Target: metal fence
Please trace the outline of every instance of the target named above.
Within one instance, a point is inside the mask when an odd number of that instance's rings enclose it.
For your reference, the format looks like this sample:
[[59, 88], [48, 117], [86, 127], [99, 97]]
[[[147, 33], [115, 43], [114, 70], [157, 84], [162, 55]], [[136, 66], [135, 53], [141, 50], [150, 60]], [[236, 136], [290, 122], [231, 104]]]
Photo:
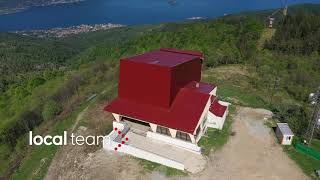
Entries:
[[320, 152], [317, 151], [311, 148], [300, 143], [295, 143], [295, 146], [294, 144], [295, 149], [312, 157], [318, 160], [320, 160]]

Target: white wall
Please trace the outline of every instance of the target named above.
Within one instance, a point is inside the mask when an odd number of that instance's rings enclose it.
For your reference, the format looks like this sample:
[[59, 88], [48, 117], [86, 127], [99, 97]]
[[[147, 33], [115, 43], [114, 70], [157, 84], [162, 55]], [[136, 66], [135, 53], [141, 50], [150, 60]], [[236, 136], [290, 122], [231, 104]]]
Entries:
[[[209, 98], [203, 111], [200, 117], [197, 125], [193, 133], [195, 138], [195, 142], [194, 142], [195, 144], [200, 140], [202, 135], [204, 134], [206, 129], [206, 125], [202, 126], [202, 122], [207, 120], [207, 114], [209, 111], [209, 110], [211, 103], [211, 98]], [[196, 136], [196, 132], [199, 127], [201, 128], [201, 130], [198, 136], [199, 137], [196, 137], [195, 136]]]
[[221, 101], [219, 101], [219, 105], [220, 104], [224, 106], [228, 106], [227, 107], [225, 114], [221, 117], [214, 115], [212, 112], [208, 111], [207, 120], [207, 126], [213, 128], [220, 129], [220, 130], [222, 129], [225, 122], [227, 116], [229, 112], [229, 107], [230, 103]]
[[[282, 145], [291, 145], [293, 137], [292, 135], [284, 135], [282, 142]], [[290, 140], [287, 138], [291, 137]]]
[[197, 154], [201, 154], [201, 147], [197, 146], [197, 145], [190, 142], [188, 142], [178, 139], [172, 138], [172, 137], [160, 134], [151, 132], [147, 132], [147, 137], [150, 138], [158, 140], [175, 146], [188, 150]]
[[124, 129], [124, 124], [122, 123], [116, 122], [118, 121], [113, 121], [113, 129], [115, 128], [119, 128], [117, 129], [121, 131]]
[[208, 113], [207, 122], [207, 126], [213, 128], [220, 129], [220, 131], [223, 127], [226, 117], [227, 113], [225, 113], [223, 117], [219, 117], [215, 115], [209, 111]]
[[119, 122], [120, 122], [120, 115], [115, 113], [112, 113], [112, 115], [113, 115], [115, 120]]
[[[294, 135], [283, 135], [279, 128], [277, 126], [276, 131], [276, 136], [278, 139], [280, 144], [283, 145], [291, 145], [292, 143], [292, 142]], [[287, 139], [287, 137], [290, 137], [291, 136], [290, 140]]]

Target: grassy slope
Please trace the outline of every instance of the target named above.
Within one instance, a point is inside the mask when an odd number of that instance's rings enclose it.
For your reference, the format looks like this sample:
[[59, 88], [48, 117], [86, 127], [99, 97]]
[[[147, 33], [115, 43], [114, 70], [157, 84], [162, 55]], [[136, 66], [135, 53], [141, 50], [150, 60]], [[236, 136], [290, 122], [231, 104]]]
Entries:
[[[161, 33], [160, 37], [156, 37], [160, 34], [155, 33], [143, 37], [137, 40], [133, 40], [132, 42], [127, 45], [123, 43], [119, 44], [121, 48], [121, 52], [114, 51], [112, 46], [109, 51], [107, 42], [97, 45], [96, 47], [90, 48], [74, 58], [80, 62], [85, 65], [77, 66], [74, 74], [84, 74], [80, 71], [83, 71], [83, 67], [86, 67], [85, 63], [86, 64], [95, 66], [96, 62], [108, 60], [117, 60], [121, 56], [125, 56], [129, 54], [135, 54], [141, 52], [141, 50], [146, 51], [149, 49], [142, 49], [151, 42], [150, 39], [157, 39], [162, 37], [166, 38], [163, 45], [155, 43], [153, 47], [147, 47], [152, 50], [161, 46], [181, 46], [183, 41], [185, 40], [184, 36], [188, 34], [193, 35], [200, 36], [192, 32], [199, 31], [205, 31], [214, 32], [210, 38], [215, 38], [211, 41], [220, 41], [223, 39], [227, 38], [226, 32], [230, 32], [228, 34], [229, 39], [231, 34], [236, 34], [236, 29], [231, 25], [220, 23], [217, 26], [208, 28], [210, 24], [215, 22], [207, 22], [204, 24], [199, 22], [195, 23], [179, 24], [173, 23], [167, 26], [166, 27], [166, 31]], [[45, 155], [43, 153], [39, 158], [31, 151], [22, 162], [22, 166], [20, 167], [18, 172], [14, 177], [20, 177], [19, 173], [27, 177], [33, 177], [32, 173], [37, 171], [37, 169], [40, 165], [41, 161], [38, 160]], [[88, 95], [93, 92], [97, 92], [97, 90], [93, 87], [97, 86], [101, 87], [105, 85], [91, 80], [95, 78], [91, 77], [87, 80], [91, 83], [85, 85], [85, 89], [90, 89], [89, 93], [84, 92], [82, 93]], [[200, 45], [205, 48], [208, 44], [201, 43], [198, 37], [194, 37], [192, 41], [184, 44], [188, 46], [197, 42], [198, 46]], [[49, 88], [41, 88], [42, 87], [46, 87], [49, 82], [45, 82], [47, 84], [40, 86], [39, 92], [41, 89], [45, 92], [50, 92], [53, 91]], [[155, 32], [154, 28], [147, 28], [147, 32]], [[62, 79], [67, 79], [70, 75], [62, 75]], [[107, 88], [111, 85], [108, 85], [109, 81], [106, 81], [105, 88]], [[91, 39], [87, 38], [91, 40], [83, 40], [86, 42], [93, 43]], [[23, 102], [26, 98], [31, 98], [28, 96], [19, 101]], [[184, 31], [188, 33], [184, 35], [180, 33]], [[55, 151], [55, 149], [46, 149], [49, 151]], [[202, 37], [202, 41], [209, 37]], [[130, 44], [137, 44], [136, 48]], [[58, 86], [63, 85], [64, 81], [59, 84]], [[73, 44], [79, 41], [75, 39]], [[47, 167], [43, 167], [43, 171], [45, 171]], [[26, 104], [29, 104], [29, 101], [25, 101]], [[35, 162], [38, 162], [38, 165], [34, 165]], [[13, 109], [15, 105], [11, 103]], [[10, 161], [10, 159], [6, 159], [6, 162]], [[183, 48], [192, 48], [190, 47], [180, 47]], [[173, 45], [172, 43], [176, 43], [178, 45]], [[138, 50], [137, 47], [143, 48]], [[174, 40], [168, 38], [176, 38]], [[217, 42], [214, 46], [218, 46]], [[38, 98], [34, 98], [36, 102]], [[114, 78], [112, 77], [104, 77], [107, 78]], [[37, 93], [33, 96], [36, 97]], [[40, 153], [42, 148], [39, 149]], [[110, 58], [110, 52], [112, 56]], [[66, 74], [72, 74], [71, 72]], [[49, 159], [52, 157], [46, 157]], [[96, 72], [91, 70], [90, 70], [92, 72]], [[94, 37], [94, 39], [98, 37]], [[85, 74], [83, 76], [87, 76]], [[162, 28], [161, 26], [158, 27]]]
[[[56, 152], [59, 148], [58, 146], [47, 146], [44, 145], [40, 146], [35, 146], [31, 153], [30, 153], [28, 157], [25, 158], [23, 162], [20, 166], [19, 170], [14, 173], [13, 178], [14, 179], [43, 179], [47, 171]], [[73, 112], [70, 116], [66, 118], [62, 121], [60, 121], [53, 126], [47, 134], [51, 134], [62, 135], [64, 130], [71, 128], [74, 123], [77, 116], [83, 109], [88, 106], [88, 102], [83, 104]], [[37, 132], [38, 131], [33, 132], [36, 134]]]
[[[79, 94], [73, 97], [73, 101], [81, 101], [70, 113], [66, 113], [66, 116], [63, 116], [60, 120], [56, 122], [50, 121], [45, 122], [39, 127], [34, 130], [34, 134], [45, 134], [58, 135], [63, 133], [63, 131], [68, 130], [73, 126], [78, 115], [82, 110], [98, 101], [104, 101], [114, 97], [116, 88], [112, 85], [116, 82], [114, 80], [101, 82], [101, 77], [105, 77], [102, 75], [97, 75], [90, 78], [88, 83], [82, 86]], [[59, 147], [55, 146], [36, 146], [34, 147], [21, 150], [23, 151], [27, 151], [27, 154], [20, 165], [19, 169], [13, 174], [13, 179], [43, 179], [54, 156]], [[94, 65], [90, 65], [81, 68], [80, 71], [84, 74], [90, 74], [95, 67]], [[97, 97], [90, 101], [85, 100], [94, 93], [98, 93]], [[114, 72], [110, 67], [109, 72], [103, 72], [107, 75]], [[66, 106], [66, 110], [71, 107]]]

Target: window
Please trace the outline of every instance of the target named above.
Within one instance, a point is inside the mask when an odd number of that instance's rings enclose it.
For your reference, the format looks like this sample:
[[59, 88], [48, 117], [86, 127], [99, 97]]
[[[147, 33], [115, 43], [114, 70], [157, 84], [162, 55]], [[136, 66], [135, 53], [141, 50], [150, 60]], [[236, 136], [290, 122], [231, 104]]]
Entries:
[[123, 116], [122, 119], [124, 121], [128, 121], [133, 123], [142, 125], [150, 127], [149, 125], [150, 124], [142, 121], [140, 121], [127, 117]]
[[191, 140], [189, 134], [183, 132], [177, 131], [176, 138], [186, 141], [190, 141], [191, 143]]
[[291, 140], [291, 136], [287, 136], [286, 139], [287, 140], [291, 141], [289, 140]]
[[164, 127], [162, 127], [158, 125], [157, 128], [156, 132], [162, 134], [166, 135], [171, 136], [171, 135], [168, 128]]

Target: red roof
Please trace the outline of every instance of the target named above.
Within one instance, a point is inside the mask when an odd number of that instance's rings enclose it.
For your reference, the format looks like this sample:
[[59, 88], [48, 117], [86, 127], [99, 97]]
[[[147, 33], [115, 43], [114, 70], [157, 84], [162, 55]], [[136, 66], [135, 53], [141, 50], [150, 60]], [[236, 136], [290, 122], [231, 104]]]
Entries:
[[170, 109], [163, 108], [146, 104], [139, 103], [121, 98], [117, 97], [110, 105], [106, 106], [104, 110], [133, 118], [167, 127], [189, 133], [194, 133], [201, 115], [209, 99], [210, 95], [194, 90], [187, 88], [182, 88], [177, 95]]
[[176, 49], [172, 48], [162, 48], [159, 50], [164, 51], [183, 54], [193, 55], [201, 57], [203, 57], [203, 53], [199, 51], [183, 50]]
[[162, 49], [154, 51], [131, 57], [123, 59], [121, 60], [126, 60], [143, 63], [150, 64], [167, 67], [172, 67], [197, 59], [202, 58], [202, 53], [197, 51], [192, 51], [180, 50], [168, 48], [162, 48]]
[[201, 78], [201, 70], [203, 53], [196, 51], [189, 51], [166, 48], [127, 58], [121, 60], [120, 65], [118, 96], [115, 100], [105, 107], [105, 110], [114, 113], [144, 121], [179, 130], [185, 132], [190, 133], [194, 132], [203, 111], [209, 99], [210, 93], [216, 86], [200, 82]]
[[227, 109], [227, 106], [221, 105], [218, 100], [215, 96], [212, 96], [211, 99], [211, 103], [212, 101], [209, 111], [211, 112], [215, 115], [219, 117], [223, 117], [223, 116], [225, 113]]
[[202, 65], [200, 57], [197, 55], [190, 55], [189, 51], [177, 51], [157, 50], [140, 55], [123, 59], [120, 62], [119, 84], [118, 89], [118, 97], [138, 102], [166, 108], [170, 108], [171, 105], [180, 89], [187, 85], [191, 81], [201, 81], [201, 69]]
[[187, 88], [196, 90], [203, 93], [209, 94], [216, 86], [212, 84], [205, 83], [203, 82], [192, 81], [185, 86]]

